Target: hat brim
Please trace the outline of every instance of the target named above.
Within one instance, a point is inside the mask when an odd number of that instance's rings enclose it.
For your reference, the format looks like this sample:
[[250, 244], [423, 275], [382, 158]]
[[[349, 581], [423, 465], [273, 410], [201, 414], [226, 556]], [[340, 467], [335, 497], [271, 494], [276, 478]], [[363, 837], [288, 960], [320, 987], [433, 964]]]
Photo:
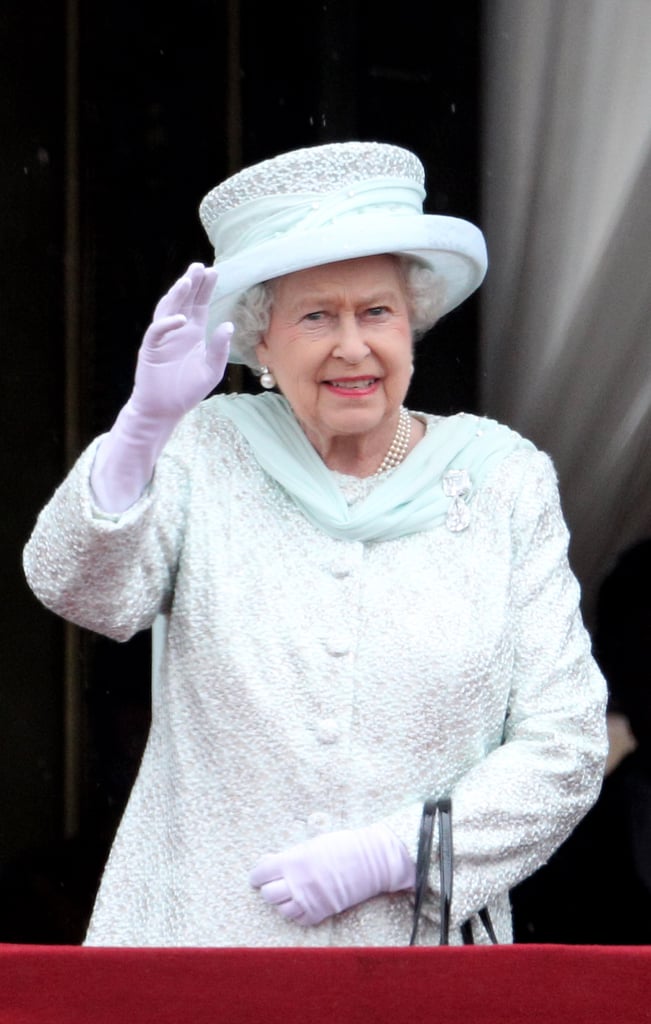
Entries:
[[[367, 214], [343, 218], [312, 231], [297, 232], [270, 239], [232, 258], [216, 259], [214, 264], [218, 272], [218, 280], [211, 300], [208, 328], [209, 334], [218, 323], [231, 319], [236, 305], [243, 293], [256, 284], [315, 266], [385, 253], [412, 255], [431, 268], [445, 282], [445, 295], [441, 315], [448, 313], [460, 304], [479, 287], [486, 273], [487, 261], [485, 241], [480, 230], [466, 220], [440, 215], [412, 215], [390, 218], [385, 214]], [[231, 363], [246, 363], [234, 336], [230, 356]]]

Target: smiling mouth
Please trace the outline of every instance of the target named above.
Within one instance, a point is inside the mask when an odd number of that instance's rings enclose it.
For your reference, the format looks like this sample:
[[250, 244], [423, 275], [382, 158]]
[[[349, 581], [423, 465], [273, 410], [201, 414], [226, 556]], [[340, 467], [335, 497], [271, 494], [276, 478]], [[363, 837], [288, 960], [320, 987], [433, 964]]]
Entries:
[[373, 387], [377, 382], [379, 378], [371, 377], [347, 379], [335, 379], [323, 381], [325, 384], [332, 388], [353, 392], [358, 391], [366, 391]]

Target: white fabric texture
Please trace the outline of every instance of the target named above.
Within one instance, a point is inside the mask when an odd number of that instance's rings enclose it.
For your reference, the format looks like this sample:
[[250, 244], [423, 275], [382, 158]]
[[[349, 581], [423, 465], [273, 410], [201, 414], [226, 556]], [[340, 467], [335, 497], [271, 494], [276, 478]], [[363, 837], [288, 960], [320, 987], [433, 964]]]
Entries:
[[[457, 869], [452, 912], [456, 924], [489, 903], [501, 941], [511, 941], [508, 889], [544, 862], [598, 795], [605, 753], [604, 686], [577, 610], [579, 591], [566, 563], [567, 539], [552, 464], [543, 453], [524, 448], [506, 457], [471, 496], [468, 528], [455, 533], [444, 526], [385, 542], [342, 541], [319, 531], [252, 458], [248, 445], [211, 398], [185, 418], [160, 458], [148, 493], [116, 521], [94, 514], [88, 480], [95, 446], [86, 452], [41, 515], [23, 557], [28, 581], [43, 602], [65, 618], [119, 640], [164, 621], [153, 698], [152, 724], [144, 759], [104, 875], [86, 943], [95, 945], [342, 946], [406, 945], [410, 934], [412, 897], [404, 892], [380, 896], [307, 929], [284, 920], [249, 886], [248, 874], [260, 856], [326, 832], [385, 822], [415, 857], [422, 802], [427, 795], [452, 795]], [[419, 941], [437, 942], [437, 867]]]
[[590, 623], [597, 589], [620, 551], [651, 532], [651, 300], [651, 8], [647, 0], [581, 0], [489, 0], [483, 6], [482, 157], [482, 221], [490, 256], [490, 270], [482, 292], [482, 412], [503, 420], [550, 453], [557, 468], [572, 538], [571, 560], [584, 589], [584, 611]]

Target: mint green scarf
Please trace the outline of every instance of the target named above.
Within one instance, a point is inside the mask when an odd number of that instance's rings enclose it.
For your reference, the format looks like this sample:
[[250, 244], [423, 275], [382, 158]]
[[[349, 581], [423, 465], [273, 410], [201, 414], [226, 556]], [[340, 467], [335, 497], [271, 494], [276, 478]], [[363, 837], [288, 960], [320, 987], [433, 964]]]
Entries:
[[470, 478], [470, 490], [463, 495], [466, 502], [492, 469], [511, 452], [524, 447], [533, 448], [532, 444], [510, 429], [492, 420], [469, 414], [460, 414], [436, 421], [403, 462], [380, 482], [363, 501], [350, 508], [330, 472], [308, 440], [285, 398], [274, 392], [257, 395], [221, 395], [216, 399], [220, 413], [233, 421], [250, 445], [260, 466], [283, 487], [311, 522], [334, 538], [347, 540], [382, 541], [433, 528], [445, 522], [450, 506], [450, 496], [445, 494], [443, 476], [451, 470], [466, 470]]

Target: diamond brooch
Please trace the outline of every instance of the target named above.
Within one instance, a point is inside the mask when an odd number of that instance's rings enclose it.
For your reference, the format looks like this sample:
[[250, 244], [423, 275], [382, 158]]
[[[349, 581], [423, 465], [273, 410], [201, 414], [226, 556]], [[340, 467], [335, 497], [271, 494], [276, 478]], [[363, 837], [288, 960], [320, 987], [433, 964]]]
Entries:
[[470, 512], [465, 499], [469, 496], [471, 488], [471, 481], [468, 471], [464, 469], [454, 469], [446, 472], [443, 476], [442, 486], [445, 496], [452, 499], [446, 517], [446, 527], [453, 532], [460, 532], [466, 529], [470, 523]]

